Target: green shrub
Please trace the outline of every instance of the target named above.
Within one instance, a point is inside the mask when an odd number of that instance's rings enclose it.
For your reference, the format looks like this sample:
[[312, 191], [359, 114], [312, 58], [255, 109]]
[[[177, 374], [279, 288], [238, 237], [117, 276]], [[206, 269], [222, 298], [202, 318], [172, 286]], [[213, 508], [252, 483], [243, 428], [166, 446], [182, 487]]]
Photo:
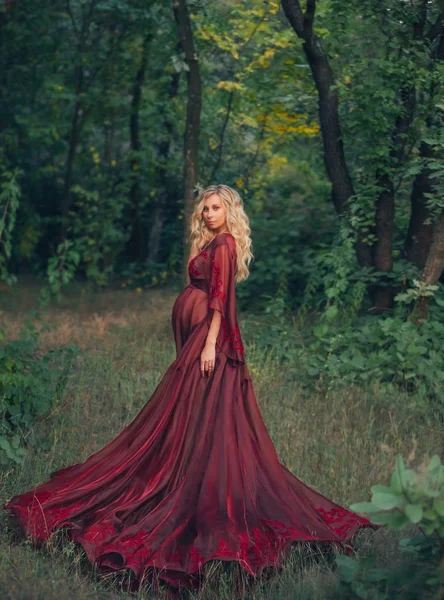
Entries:
[[0, 464], [5, 464], [10, 461], [21, 463], [25, 453], [25, 445], [30, 432], [37, 418], [56, 406], [62, 399], [73, 360], [79, 349], [72, 345], [50, 351], [40, 355], [37, 349], [38, 335], [31, 323], [20, 332], [19, 339], [6, 342], [0, 345]]
[[402, 539], [399, 543], [399, 549], [406, 557], [400, 564], [391, 568], [376, 566], [377, 556], [369, 556], [358, 560], [345, 556], [337, 556], [338, 570], [344, 597], [381, 600], [400, 598], [442, 598], [444, 591], [444, 571], [442, 567], [444, 559], [444, 466], [436, 454], [429, 462], [416, 472], [406, 467], [401, 456], [396, 457], [396, 463], [389, 485], [376, 485], [371, 488], [372, 494], [371, 501], [353, 504], [350, 508], [358, 513], [365, 514], [374, 524], [385, 525], [390, 529], [397, 530], [413, 525], [419, 529], [420, 535]]

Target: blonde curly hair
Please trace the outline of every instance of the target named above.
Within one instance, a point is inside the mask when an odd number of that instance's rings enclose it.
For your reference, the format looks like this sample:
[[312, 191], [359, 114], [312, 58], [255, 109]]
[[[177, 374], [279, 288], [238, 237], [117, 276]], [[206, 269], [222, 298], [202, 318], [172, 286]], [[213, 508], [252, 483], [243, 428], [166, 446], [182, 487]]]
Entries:
[[236, 244], [237, 258], [237, 267], [235, 277], [235, 282], [240, 282], [246, 279], [249, 275], [249, 271], [248, 266], [253, 258], [253, 254], [250, 250], [252, 243], [250, 236], [251, 230], [249, 224], [249, 220], [244, 210], [243, 202], [237, 191], [223, 184], [211, 185], [202, 190], [197, 197], [191, 219], [191, 231], [190, 235], [191, 245], [191, 251], [193, 255], [197, 254], [203, 245], [213, 239], [214, 235], [206, 225], [203, 216], [204, 203], [207, 198], [214, 194], [218, 195], [226, 210], [226, 221], [227, 229], [234, 238]]

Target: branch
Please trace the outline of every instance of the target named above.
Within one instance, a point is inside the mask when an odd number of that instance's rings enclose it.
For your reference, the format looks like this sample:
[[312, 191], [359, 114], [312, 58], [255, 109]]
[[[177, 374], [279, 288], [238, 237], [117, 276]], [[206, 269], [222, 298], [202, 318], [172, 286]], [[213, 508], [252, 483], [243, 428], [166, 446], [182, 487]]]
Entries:
[[71, 9], [70, 0], [66, 0], [66, 8], [72, 22], [74, 31], [76, 36], [80, 38], [80, 32]]
[[304, 17], [304, 28], [307, 33], [307, 35], [311, 35], [313, 29], [313, 25], [316, 8], [316, 0], [307, 0], [307, 6], [306, 11]]
[[229, 91], [229, 96], [226, 113], [221, 132], [220, 137], [220, 142], [218, 152], [218, 156], [211, 175], [209, 183], [215, 180], [216, 174], [220, 166], [222, 156], [225, 134], [226, 130], [229, 120], [231, 112], [234, 94], [234, 90]]
[[444, 23], [444, 11], [439, 14], [439, 15], [435, 22], [431, 25], [426, 35], [426, 37], [430, 42], [434, 40], [437, 36], [443, 33]]

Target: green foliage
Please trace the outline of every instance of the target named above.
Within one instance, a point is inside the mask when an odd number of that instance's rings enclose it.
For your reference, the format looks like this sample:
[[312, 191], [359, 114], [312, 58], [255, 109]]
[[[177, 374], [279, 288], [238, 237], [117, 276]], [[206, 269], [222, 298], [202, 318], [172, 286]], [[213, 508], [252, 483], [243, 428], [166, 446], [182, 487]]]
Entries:
[[351, 510], [364, 514], [375, 524], [384, 525], [393, 530], [400, 530], [413, 525], [421, 530], [421, 535], [400, 539], [399, 550], [407, 556], [400, 564], [388, 567], [377, 566], [377, 557], [373, 555], [357, 560], [346, 556], [337, 557], [338, 571], [341, 581], [344, 598], [376, 599], [381, 600], [396, 598], [441, 598], [444, 587], [444, 576], [441, 565], [444, 558], [444, 468], [437, 454], [417, 471], [407, 468], [402, 457], [398, 455], [389, 485], [372, 485], [372, 498], [370, 502], [362, 502], [351, 505]]
[[48, 306], [51, 298], [55, 298], [57, 302], [60, 302], [62, 288], [73, 279], [77, 271], [77, 267], [80, 261], [80, 253], [76, 251], [74, 243], [70, 239], [58, 245], [56, 254], [48, 260], [47, 273], [47, 284], [41, 288], [40, 295], [40, 302], [42, 306]]
[[326, 321], [338, 321], [347, 322], [356, 314], [361, 307], [369, 281], [376, 281], [377, 277], [373, 269], [358, 269], [356, 257], [354, 249], [355, 235], [344, 221], [336, 238], [333, 243], [321, 242], [317, 248], [310, 248], [305, 251], [303, 256], [307, 274], [307, 282], [298, 316], [302, 321], [309, 311], [320, 311]]
[[38, 349], [38, 335], [32, 323], [27, 323], [25, 328], [20, 332], [19, 339], [5, 342], [0, 347], [0, 465], [10, 461], [21, 463], [25, 454], [25, 446], [32, 428], [39, 417], [58, 406], [62, 399], [73, 360], [79, 350], [72, 345], [42, 353]]
[[169, 265], [162, 263], [156, 263], [149, 260], [144, 263], [134, 263], [125, 267], [121, 272], [120, 275], [125, 277], [125, 281], [120, 285], [123, 288], [139, 291], [143, 289], [148, 289], [163, 284], [168, 283], [173, 274], [169, 268]]
[[421, 329], [411, 322], [398, 317], [368, 317], [353, 320], [346, 328], [324, 323], [316, 324], [312, 331], [314, 339], [308, 346], [308, 354], [311, 358], [310, 363], [322, 376], [331, 381], [365, 383], [375, 381], [392, 383], [411, 393], [415, 391], [419, 392], [417, 400], [422, 404], [427, 397], [435, 397], [443, 407], [444, 403], [442, 374], [444, 367], [441, 349], [444, 341], [444, 324], [434, 321], [427, 321]]
[[401, 529], [411, 523], [417, 524], [426, 535], [434, 535], [444, 548], [444, 467], [441, 463], [439, 456], [435, 455], [431, 458], [429, 463], [425, 465], [416, 473], [413, 469], [407, 468], [402, 457], [397, 455], [395, 467], [390, 480], [390, 485], [375, 485], [371, 488], [372, 498], [369, 503], [358, 503], [351, 506], [352, 511], [368, 514], [373, 524], [385, 525], [393, 529]]
[[99, 286], [107, 285], [110, 276], [113, 272], [116, 260], [122, 250], [126, 237], [125, 231], [121, 228], [122, 216], [125, 206], [125, 201], [118, 195], [111, 197], [101, 197], [97, 191], [91, 192], [79, 186], [75, 186], [72, 191], [76, 198], [69, 229], [69, 236], [73, 240], [76, 253], [80, 255], [80, 264], [84, 270], [86, 277]]
[[1, 215], [0, 228], [0, 243], [1, 247], [0, 258], [0, 278], [10, 284], [16, 281], [16, 277], [7, 270], [8, 260], [11, 256], [13, 231], [15, 226], [21, 192], [18, 180], [23, 173], [20, 169], [16, 169], [12, 171], [3, 172], [0, 190], [0, 211]]

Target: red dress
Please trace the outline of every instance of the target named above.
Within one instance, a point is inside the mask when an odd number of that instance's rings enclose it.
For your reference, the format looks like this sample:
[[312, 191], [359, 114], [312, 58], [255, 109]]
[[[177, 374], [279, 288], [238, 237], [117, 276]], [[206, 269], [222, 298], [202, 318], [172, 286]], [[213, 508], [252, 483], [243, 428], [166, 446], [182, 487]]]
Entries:
[[[197, 587], [200, 580], [200, 567], [212, 559], [237, 560], [248, 574], [258, 575], [265, 566], [281, 566], [292, 542], [313, 540], [339, 542], [349, 541], [359, 527], [370, 525], [369, 521], [337, 505], [296, 478], [280, 461], [258, 408], [237, 323], [235, 289], [236, 245], [231, 233], [217, 235], [189, 264], [190, 283], [178, 296], [173, 307], [172, 322], [178, 356], [168, 369], [149, 400], [134, 420], [114, 440], [83, 462], [55, 472], [47, 482], [10, 500], [7, 506], [21, 524], [26, 534], [37, 540], [45, 541], [52, 531], [68, 525], [70, 537], [83, 546], [90, 561], [102, 569], [131, 569], [139, 579], [153, 574], [175, 587]], [[214, 310], [220, 311], [222, 318], [217, 341], [214, 373], [209, 377], [200, 375], [200, 357]]]

